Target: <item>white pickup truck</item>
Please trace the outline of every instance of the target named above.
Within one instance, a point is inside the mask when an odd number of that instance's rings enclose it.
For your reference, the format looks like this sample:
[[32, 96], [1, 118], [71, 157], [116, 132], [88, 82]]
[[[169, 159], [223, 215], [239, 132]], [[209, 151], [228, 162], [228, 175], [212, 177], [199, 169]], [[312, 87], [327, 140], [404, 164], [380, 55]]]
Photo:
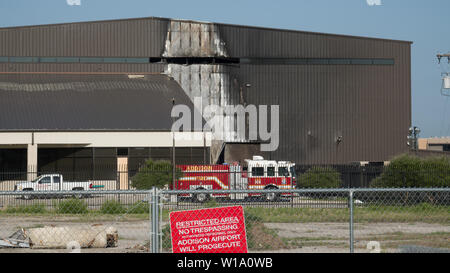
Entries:
[[[14, 190], [17, 191], [21, 191], [25, 192], [30, 191], [81, 191], [93, 189], [93, 184], [90, 182], [64, 182], [62, 174], [46, 174], [38, 177], [34, 180], [30, 182], [20, 182], [16, 184]], [[34, 195], [24, 194], [22, 197], [25, 199], [32, 199]], [[74, 197], [78, 198], [82, 198], [83, 196], [82, 194], [74, 195]]]

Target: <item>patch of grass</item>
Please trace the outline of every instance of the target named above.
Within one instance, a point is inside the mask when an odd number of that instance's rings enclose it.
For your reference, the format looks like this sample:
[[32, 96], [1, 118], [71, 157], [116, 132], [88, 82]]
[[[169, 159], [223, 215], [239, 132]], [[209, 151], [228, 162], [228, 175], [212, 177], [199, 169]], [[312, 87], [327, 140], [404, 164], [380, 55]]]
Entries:
[[[355, 223], [379, 222], [396, 222], [409, 223], [420, 222], [431, 223], [450, 224], [450, 218], [448, 213], [450, 207], [446, 206], [435, 206], [427, 204], [422, 204], [415, 206], [404, 207], [394, 206], [384, 206], [354, 207], [354, 219]], [[246, 218], [259, 220], [265, 223], [293, 223], [316, 222], [338, 222], [345, 223], [349, 221], [349, 208], [275, 208], [253, 207], [246, 207], [245, 212]], [[163, 213], [163, 219], [168, 220], [169, 211], [165, 210]]]
[[214, 208], [219, 206], [219, 205], [216, 200], [215, 198], [210, 198], [206, 204], [205, 202], [205, 207], [208, 208]]
[[66, 200], [58, 202], [55, 204], [56, 210], [57, 213], [62, 214], [85, 214], [89, 212], [87, 204], [82, 200], [73, 198], [73, 199]]
[[245, 211], [246, 214], [250, 213], [254, 217], [258, 217], [262, 222], [267, 223], [291, 223], [314, 222], [344, 222], [348, 221], [349, 209], [339, 209], [321, 208], [317, 209], [307, 208], [268, 208], [256, 207], [254, 208], [246, 208]]
[[325, 246], [330, 247], [348, 247], [348, 238], [326, 237], [301, 237], [287, 238], [283, 237], [282, 239], [287, 246], [288, 248], [315, 247]]
[[135, 203], [132, 206], [125, 211], [129, 214], [149, 214], [150, 206], [148, 203], [148, 202], [139, 201]]
[[26, 205], [12, 206], [8, 206], [5, 211], [6, 213], [13, 214], [43, 214], [47, 212], [47, 209], [45, 204], [33, 204], [31, 205]]
[[125, 211], [125, 209], [121, 203], [115, 200], [109, 200], [105, 202], [104, 202], [101, 207], [100, 210], [101, 213], [106, 214], [123, 214]]

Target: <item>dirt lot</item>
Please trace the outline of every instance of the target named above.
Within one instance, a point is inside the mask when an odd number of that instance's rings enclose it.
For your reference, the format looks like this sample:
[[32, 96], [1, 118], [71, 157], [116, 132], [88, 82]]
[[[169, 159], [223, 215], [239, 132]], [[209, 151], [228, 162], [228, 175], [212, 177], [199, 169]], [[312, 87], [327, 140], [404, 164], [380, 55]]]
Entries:
[[[81, 219], [77, 217], [61, 216], [56, 217], [48, 216], [0, 216], [0, 238], [6, 237], [21, 228], [29, 228], [47, 226], [83, 226], [95, 224], [113, 225], [118, 228], [119, 238], [119, 244], [117, 248], [103, 249], [83, 249], [82, 252], [118, 252], [125, 253], [146, 251], [135, 246], [145, 245], [149, 238], [150, 225], [148, 220], [130, 217], [124, 218], [113, 216], [103, 219], [97, 217], [93, 219]], [[450, 226], [442, 224], [412, 223], [375, 223], [365, 224], [357, 223], [355, 227], [355, 252], [370, 252], [366, 248], [368, 241], [380, 241], [382, 252], [397, 252], [399, 247], [403, 245], [416, 245], [445, 248], [450, 248]], [[315, 253], [332, 252], [349, 252], [349, 228], [348, 223], [265, 223], [266, 227], [274, 231], [289, 247], [275, 252]], [[66, 249], [54, 250], [11, 249], [0, 249], [0, 253], [9, 252], [70, 252]], [[269, 249], [265, 252], [274, 252]]]

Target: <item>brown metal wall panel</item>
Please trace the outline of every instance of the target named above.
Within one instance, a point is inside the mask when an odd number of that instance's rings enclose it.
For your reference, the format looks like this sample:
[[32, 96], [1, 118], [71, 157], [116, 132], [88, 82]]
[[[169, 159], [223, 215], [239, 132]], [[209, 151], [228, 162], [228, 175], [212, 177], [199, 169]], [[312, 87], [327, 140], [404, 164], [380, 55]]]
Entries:
[[[275, 65], [269, 66], [246, 65], [241, 67], [241, 81], [252, 84], [249, 94], [249, 103], [260, 104], [279, 104], [281, 109], [280, 118], [280, 148], [272, 154], [274, 158], [283, 158], [306, 164], [317, 163], [347, 163], [357, 161], [383, 161], [406, 150], [405, 140], [410, 122], [409, 110], [408, 89], [399, 83], [400, 73], [405, 77], [400, 66], [348, 66], [344, 65], [284, 66]], [[339, 135], [343, 135], [343, 142], [337, 146], [334, 140]], [[312, 136], [308, 137], [308, 130], [312, 131]]]
[[385, 44], [409, 44], [408, 42], [358, 37], [334, 35], [329, 35], [318, 33], [311, 33], [295, 31], [266, 29], [249, 27], [218, 24], [220, 34], [225, 41], [230, 55], [234, 57], [284, 57], [303, 58], [307, 57], [318, 58], [327, 58], [331, 57], [342, 58], [349, 58], [353, 57], [364, 58], [386, 58]]
[[0, 53], [1, 56], [80, 56], [84, 57], [93, 56], [106, 56], [141, 57], [159, 56], [163, 50], [168, 21], [164, 19], [144, 18], [145, 19], [90, 22], [39, 26], [6, 28], [0, 29], [0, 38], [1, 42]]

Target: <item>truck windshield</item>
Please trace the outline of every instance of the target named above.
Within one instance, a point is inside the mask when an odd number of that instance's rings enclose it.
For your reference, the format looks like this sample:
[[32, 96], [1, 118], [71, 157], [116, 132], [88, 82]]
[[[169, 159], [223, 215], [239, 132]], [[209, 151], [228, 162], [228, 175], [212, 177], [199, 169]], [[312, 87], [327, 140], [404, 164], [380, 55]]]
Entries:
[[37, 178], [31, 181], [31, 182], [35, 183], [33, 182], [36, 182], [41, 179], [41, 176], [38, 176]]
[[283, 176], [287, 177], [289, 176], [289, 172], [287, 167], [280, 167], [278, 168], [279, 174], [279, 176]]

